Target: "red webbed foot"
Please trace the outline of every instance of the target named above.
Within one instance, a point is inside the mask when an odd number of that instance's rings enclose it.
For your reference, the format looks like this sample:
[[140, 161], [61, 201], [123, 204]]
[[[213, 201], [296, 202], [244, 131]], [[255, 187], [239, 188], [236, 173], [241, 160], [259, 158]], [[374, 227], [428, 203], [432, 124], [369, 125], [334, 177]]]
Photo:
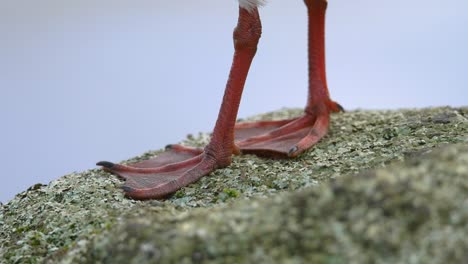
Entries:
[[154, 158], [140, 162], [127, 165], [122, 165], [104, 161], [98, 162], [97, 165], [102, 166], [105, 170], [120, 176], [126, 180], [123, 189], [127, 196], [137, 199], [144, 199], [163, 198], [175, 192], [184, 186], [194, 182], [205, 175], [222, 166], [216, 159], [212, 158], [201, 149], [186, 147], [179, 145], [169, 145], [164, 152]]
[[125, 178], [126, 182], [123, 188], [127, 195], [133, 198], [142, 199], [162, 198], [197, 180], [218, 168], [224, 167], [230, 164], [232, 154], [240, 153], [234, 142], [234, 128], [242, 93], [249, 69], [256, 52], [261, 33], [261, 23], [257, 8], [246, 9], [240, 6], [238, 23], [234, 31], [234, 57], [218, 117], [210, 142], [203, 151], [179, 146], [173, 146], [166, 152], [153, 159], [133, 164], [127, 166], [114, 164], [109, 162], [100, 162], [96, 165], [103, 166], [106, 170]]
[[338, 112], [344, 109], [337, 103], [331, 101], [322, 107], [315, 107], [313, 111], [306, 111], [302, 117], [292, 119], [275, 121], [266, 121], [239, 123], [235, 128], [236, 143], [243, 154], [254, 154], [260, 156], [279, 158], [288, 158], [297, 156], [314, 145], [327, 134], [330, 120], [330, 112]]
[[343, 108], [338, 104], [330, 99], [326, 78], [325, 63], [325, 13], [327, 6], [327, 0], [316, 0], [310, 1], [306, 0], [305, 3], [308, 9], [309, 45], [308, 53], [309, 65], [309, 89], [307, 103], [304, 116], [291, 120], [268, 122], [263, 122], [240, 124], [236, 126], [237, 143], [243, 153], [250, 153], [262, 156], [279, 157], [295, 157], [314, 145], [327, 134], [330, 121], [330, 113], [335, 112], [342, 111]]

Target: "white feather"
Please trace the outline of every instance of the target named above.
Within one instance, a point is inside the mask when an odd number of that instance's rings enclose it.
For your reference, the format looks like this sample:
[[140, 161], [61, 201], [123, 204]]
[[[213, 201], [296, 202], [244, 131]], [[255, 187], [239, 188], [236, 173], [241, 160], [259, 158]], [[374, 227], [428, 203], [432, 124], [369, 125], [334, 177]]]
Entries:
[[251, 11], [253, 8], [264, 5], [265, 4], [265, 0], [237, 0], [239, 1], [239, 5], [240, 7], [245, 9], [249, 11]]

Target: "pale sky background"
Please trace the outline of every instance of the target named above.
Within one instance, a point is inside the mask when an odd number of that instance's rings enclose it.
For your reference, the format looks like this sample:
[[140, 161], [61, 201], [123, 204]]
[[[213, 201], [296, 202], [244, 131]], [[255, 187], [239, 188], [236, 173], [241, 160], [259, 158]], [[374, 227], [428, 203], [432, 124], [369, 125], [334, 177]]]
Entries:
[[[1, 174], [0, 201], [4, 203], [21, 191], [36, 183], [46, 183], [68, 173], [93, 168], [96, 161], [102, 160], [119, 161], [181, 140], [189, 133], [211, 130], [216, 119], [233, 53], [232, 32], [237, 20], [237, 2], [233, 0], [143, 0], [139, 1], [95, 0], [66, 1], [58, 0], [0, 0], [0, 150]], [[398, 0], [386, 1], [364, 0], [344, 1], [330, 0], [327, 17], [327, 66], [329, 85], [332, 97], [348, 109], [387, 109], [449, 105], [454, 106], [468, 105], [468, 0]], [[263, 35], [247, 81], [238, 117], [244, 117], [285, 107], [303, 107], [305, 103], [307, 78], [306, 10], [302, 0], [271, 0], [269, 4], [260, 10], [263, 26]]]

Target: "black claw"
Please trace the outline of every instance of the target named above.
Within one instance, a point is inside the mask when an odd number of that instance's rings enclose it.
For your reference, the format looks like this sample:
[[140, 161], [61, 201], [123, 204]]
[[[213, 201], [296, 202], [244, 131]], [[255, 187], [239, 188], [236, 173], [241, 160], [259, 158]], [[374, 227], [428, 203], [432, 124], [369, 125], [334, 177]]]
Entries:
[[133, 192], [135, 189], [132, 188], [127, 186], [122, 186], [122, 190], [123, 188], [124, 192], [129, 193]]
[[173, 145], [174, 144], [169, 144], [165, 146], [165, 150], [169, 150], [172, 149]]
[[297, 150], [298, 152], [298, 148], [299, 147], [295, 146], [289, 150], [288, 155], [288, 156], [292, 156], [292, 154], [294, 154]]
[[115, 164], [111, 162], [105, 161], [101, 161], [95, 164], [98, 166], [102, 166], [108, 169], [112, 169], [110, 168], [114, 167]]
[[336, 103], [337, 107], [339, 108], [340, 112], [346, 112], [342, 105], [341, 105], [338, 103]]

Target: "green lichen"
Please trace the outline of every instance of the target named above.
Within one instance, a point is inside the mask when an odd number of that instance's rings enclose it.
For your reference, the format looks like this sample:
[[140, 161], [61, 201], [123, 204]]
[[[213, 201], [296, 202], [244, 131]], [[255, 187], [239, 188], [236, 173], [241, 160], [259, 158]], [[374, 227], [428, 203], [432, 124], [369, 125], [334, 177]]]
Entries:
[[226, 188], [219, 194], [218, 198], [224, 202], [231, 198], [237, 198], [239, 196], [239, 192], [237, 190], [228, 188]]
[[[330, 133], [311, 150], [293, 160], [271, 160], [249, 155], [234, 157], [231, 166], [216, 171], [180, 191], [166, 201], [136, 201], [125, 198], [120, 188], [121, 180], [101, 170], [96, 169], [68, 175], [46, 185], [35, 185], [0, 208], [0, 261], [7, 263], [64, 262], [134, 262], [156, 260], [163, 262], [212, 262], [260, 261], [265, 262], [300, 262], [304, 260], [326, 263], [405, 262], [449, 262], [468, 259], [461, 249], [466, 249], [467, 179], [466, 159], [468, 136], [468, 108], [441, 108], [389, 111], [356, 111], [333, 115]], [[287, 109], [255, 117], [249, 120], [288, 118], [299, 115], [302, 111]], [[183, 144], [202, 147], [210, 139], [208, 134], [187, 137]], [[161, 152], [147, 152], [126, 162], [148, 159]], [[435, 154], [428, 155], [434, 148], [459, 143]], [[389, 165], [403, 161], [405, 165]]]

